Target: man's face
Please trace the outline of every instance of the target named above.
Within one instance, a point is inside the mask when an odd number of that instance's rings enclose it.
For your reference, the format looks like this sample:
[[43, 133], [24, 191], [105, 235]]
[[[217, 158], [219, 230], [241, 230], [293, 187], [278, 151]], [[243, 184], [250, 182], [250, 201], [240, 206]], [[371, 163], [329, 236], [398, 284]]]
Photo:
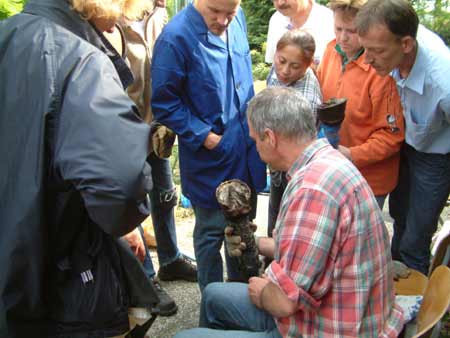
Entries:
[[196, 0], [194, 4], [195, 7], [202, 16], [207, 26], [209, 31], [216, 35], [222, 35], [226, 30], [229, 25], [237, 13], [240, 4], [240, 0]]
[[299, 9], [306, 7], [306, 4], [308, 0], [273, 0], [274, 7], [281, 13], [285, 16], [291, 18], [293, 17], [298, 13]]
[[303, 61], [302, 53], [300, 49], [294, 45], [289, 45], [277, 50], [275, 54], [274, 61], [275, 70], [278, 80], [284, 84], [289, 85], [297, 81], [303, 77], [309, 65]]
[[406, 50], [405, 40], [412, 37], [405, 37], [401, 38], [391, 33], [387, 27], [383, 24], [376, 24], [369, 28], [369, 30], [363, 35], [359, 35], [359, 42], [365, 50], [365, 62], [371, 65], [379, 75], [383, 76], [387, 75], [401, 64], [404, 58]]
[[348, 57], [352, 57], [360, 51], [361, 47], [355, 25], [354, 21], [354, 17], [350, 14], [338, 9], [334, 13], [334, 25], [336, 40], [342, 50]]
[[256, 148], [259, 155], [262, 161], [266, 163], [276, 170], [282, 170], [276, 166], [277, 162], [274, 149], [273, 144], [270, 139], [270, 135], [265, 134], [263, 138], [256, 134], [252, 126], [250, 121], [248, 119], [249, 133], [250, 138], [254, 140], [256, 144]]

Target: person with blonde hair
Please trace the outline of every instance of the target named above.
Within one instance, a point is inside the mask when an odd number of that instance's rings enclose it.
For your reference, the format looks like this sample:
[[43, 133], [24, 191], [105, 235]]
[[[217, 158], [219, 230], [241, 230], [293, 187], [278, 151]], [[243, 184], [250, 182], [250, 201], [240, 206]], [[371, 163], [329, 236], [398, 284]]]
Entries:
[[390, 77], [377, 75], [376, 69], [364, 63], [364, 50], [359, 42], [355, 24], [355, 16], [367, 0], [331, 0], [328, 5], [334, 13], [334, 23], [336, 39], [329, 43], [317, 71], [318, 78], [321, 86], [324, 101], [334, 98], [347, 98], [345, 117], [340, 128], [338, 150], [354, 163], [368, 182], [376, 197], [380, 208], [383, 208], [386, 197], [397, 185], [401, 146], [404, 140], [404, 123], [400, 98], [396, 89], [395, 83]]
[[137, 109], [124, 90], [132, 78], [129, 68], [103, 37], [101, 31], [112, 30], [117, 20], [123, 17], [135, 19], [141, 16], [149, 4], [147, 0], [120, 1], [78, 0], [29, 0], [22, 13], [0, 22], [0, 83], [4, 84], [0, 92], [0, 152], [5, 155], [0, 166], [0, 191], [2, 195], [0, 206], [0, 264], [2, 271], [0, 278], [0, 337], [115, 337], [129, 330], [128, 309], [132, 306], [154, 307], [158, 301], [153, 288], [127, 242], [120, 237], [130, 232], [148, 216], [150, 208], [147, 195], [152, 187], [150, 168], [146, 161], [149, 151], [150, 127], [137, 115]]
[[[156, 131], [151, 135], [159, 135], [162, 140], [167, 140], [167, 142], [153, 142], [153, 150], [147, 160], [152, 168], [152, 179], [155, 186], [149, 195], [151, 203], [151, 216], [157, 247], [159, 269], [157, 277], [149, 250], [145, 247], [144, 269], [152, 282], [160, 300], [158, 307], [160, 316], [170, 316], [175, 314], [178, 308], [175, 302], [162, 286], [160, 281], [185, 280], [193, 282], [197, 282], [197, 271], [195, 265], [190, 259], [181, 253], [177, 245], [177, 241], [175, 217], [175, 207], [177, 203], [177, 192], [173, 180], [169, 158], [171, 151], [171, 146], [175, 138], [175, 134], [165, 126], [154, 120], [150, 103], [152, 93], [150, 71], [152, 60], [153, 49], [157, 38], [168, 21], [168, 14], [165, 0], [147, 0], [154, 3], [154, 7], [145, 13], [144, 17], [137, 21], [122, 20], [119, 25], [120, 29], [111, 34], [103, 33], [117, 50], [124, 50], [123, 55], [126, 59], [133, 74], [134, 81], [127, 89], [127, 93], [139, 109], [140, 117], [151, 125], [151, 129]], [[159, 149], [158, 144], [168, 148], [165, 150]], [[143, 227], [138, 227], [144, 235]], [[114, 39], [118, 34], [121, 39]]]

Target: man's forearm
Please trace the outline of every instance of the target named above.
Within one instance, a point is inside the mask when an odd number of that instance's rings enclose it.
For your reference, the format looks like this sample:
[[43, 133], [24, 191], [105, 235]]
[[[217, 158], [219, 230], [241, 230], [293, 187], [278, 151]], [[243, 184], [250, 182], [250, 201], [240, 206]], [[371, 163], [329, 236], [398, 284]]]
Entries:
[[270, 258], [274, 258], [275, 246], [275, 242], [273, 238], [267, 237], [258, 237], [258, 250], [260, 254], [266, 257]]
[[262, 308], [273, 316], [277, 318], [282, 318], [290, 316], [296, 312], [298, 308], [297, 303], [289, 299], [277, 285], [271, 282], [269, 282], [264, 288], [261, 293], [260, 298], [260, 303]]

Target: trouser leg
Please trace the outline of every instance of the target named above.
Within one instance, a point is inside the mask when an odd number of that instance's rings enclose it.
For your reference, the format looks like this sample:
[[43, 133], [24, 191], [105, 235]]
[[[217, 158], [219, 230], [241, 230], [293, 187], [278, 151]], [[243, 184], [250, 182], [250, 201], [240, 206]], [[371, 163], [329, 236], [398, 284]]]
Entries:
[[[438, 219], [450, 192], [450, 155], [430, 154], [419, 152], [407, 145], [403, 149], [409, 171], [401, 170], [400, 175], [408, 175], [401, 178], [403, 188], [398, 191], [392, 203], [393, 210], [392, 215], [394, 219], [393, 258], [399, 258], [408, 266], [428, 275], [430, 259], [430, 247], [432, 236], [436, 230]], [[400, 206], [407, 204], [407, 208], [400, 210]], [[407, 199], [407, 203], [400, 199]]]
[[177, 245], [176, 231], [174, 210], [177, 200], [177, 194], [173, 182], [169, 159], [161, 159], [151, 153], [148, 160], [152, 168], [152, 176], [154, 187], [150, 194], [151, 204], [151, 215], [156, 238], [158, 259], [161, 266], [168, 265], [177, 259], [180, 255]]

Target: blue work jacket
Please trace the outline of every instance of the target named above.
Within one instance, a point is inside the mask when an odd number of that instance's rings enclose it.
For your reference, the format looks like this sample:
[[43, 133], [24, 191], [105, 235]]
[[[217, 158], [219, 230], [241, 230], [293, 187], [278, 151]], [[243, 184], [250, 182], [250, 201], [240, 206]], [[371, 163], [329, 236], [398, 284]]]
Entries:
[[[182, 190], [194, 205], [205, 208], [218, 208], [215, 193], [216, 188], [222, 181], [234, 178], [241, 179], [258, 191], [262, 190], [266, 183], [265, 166], [256, 151], [255, 143], [250, 139], [246, 115], [247, 102], [254, 96], [249, 47], [247, 39], [245, 18], [241, 8], [227, 30], [227, 43], [209, 31], [201, 15], [191, 4], [175, 16], [165, 28], [155, 44], [152, 66], [152, 109], [156, 120], [166, 125], [178, 134]], [[209, 150], [202, 145], [210, 131], [223, 136], [216, 148]]]

